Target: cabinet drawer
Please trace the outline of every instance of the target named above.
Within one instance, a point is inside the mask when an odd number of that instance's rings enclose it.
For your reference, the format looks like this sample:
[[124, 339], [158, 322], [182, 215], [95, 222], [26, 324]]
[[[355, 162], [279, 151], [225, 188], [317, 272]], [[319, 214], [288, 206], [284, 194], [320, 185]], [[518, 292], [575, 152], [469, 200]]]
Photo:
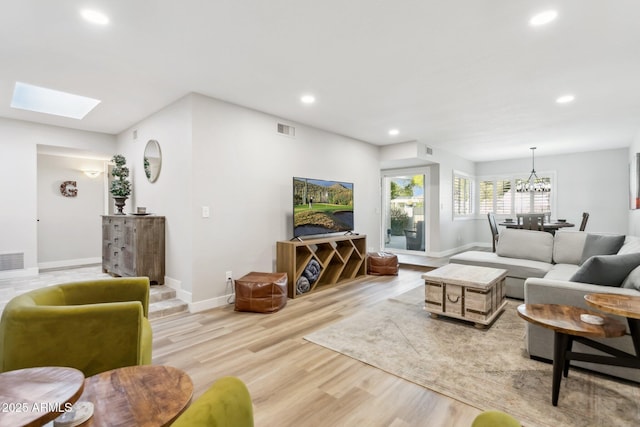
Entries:
[[459, 316], [463, 316], [463, 304], [464, 300], [463, 293], [463, 287], [458, 285], [444, 284], [444, 296], [443, 300], [444, 310], [445, 313], [454, 314]]

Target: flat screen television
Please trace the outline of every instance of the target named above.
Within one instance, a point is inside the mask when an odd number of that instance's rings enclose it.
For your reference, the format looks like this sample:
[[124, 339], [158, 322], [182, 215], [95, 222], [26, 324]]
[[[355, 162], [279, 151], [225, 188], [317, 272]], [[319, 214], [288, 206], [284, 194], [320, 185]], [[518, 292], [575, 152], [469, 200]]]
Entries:
[[349, 232], [354, 230], [353, 203], [353, 183], [312, 179], [308, 178], [293, 177], [293, 210], [294, 238], [302, 236], [325, 234], [341, 232]]

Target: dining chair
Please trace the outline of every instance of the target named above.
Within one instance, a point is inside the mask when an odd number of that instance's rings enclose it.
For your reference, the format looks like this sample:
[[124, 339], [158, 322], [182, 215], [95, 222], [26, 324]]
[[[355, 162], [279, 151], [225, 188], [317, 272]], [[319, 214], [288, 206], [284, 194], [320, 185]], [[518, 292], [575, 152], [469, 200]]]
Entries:
[[424, 232], [424, 221], [417, 221], [415, 230], [411, 230], [405, 229], [404, 232], [406, 240], [406, 250], [413, 250], [424, 251], [424, 238], [423, 240]]
[[525, 229], [531, 230], [544, 231], [544, 214], [522, 214], [522, 228]]
[[586, 227], [588, 219], [589, 219], [589, 213], [587, 212], [583, 212], [582, 217], [582, 221], [580, 226], [579, 231], [584, 231]]
[[493, 252], [497, 251], [496, 250], [496, 245], [499, 237], [499, 233], [496, 220], [494, 215], [493, 213], [487, 213], [490, 228], [492, 235], [492, 244]]

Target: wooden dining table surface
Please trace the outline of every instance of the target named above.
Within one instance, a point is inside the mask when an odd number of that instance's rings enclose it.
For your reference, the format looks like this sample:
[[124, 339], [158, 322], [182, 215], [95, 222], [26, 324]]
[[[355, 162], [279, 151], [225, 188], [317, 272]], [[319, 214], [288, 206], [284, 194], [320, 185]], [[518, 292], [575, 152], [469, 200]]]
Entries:
[[[554, 221], [556, 222], [543, 223], [543, 227], [545, 231], [556, 231], [561, 228], [575, 227], [575, 224], [568, 222], [564, 222]], [[511, 222], [502, 221], [497, 225], [503, 226], [507, 228], [518, 229], [522, 229], [524, 224], [519, 224], [515, 221]]]

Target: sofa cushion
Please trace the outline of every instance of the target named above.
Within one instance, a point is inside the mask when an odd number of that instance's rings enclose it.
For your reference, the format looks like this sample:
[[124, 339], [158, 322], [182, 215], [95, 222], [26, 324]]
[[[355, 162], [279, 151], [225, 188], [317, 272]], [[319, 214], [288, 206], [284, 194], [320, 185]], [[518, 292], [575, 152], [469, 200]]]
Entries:
[[553, 252], [553, 235], [549, 233], [537, 231], [516, 229], [505, 229], [500, 234], [496, 250], [498, 256], [551, 263]]
[[625, 239], [624, 235], [593, 234], [589, 233], [586, 238], [581, 260], [581, 264], [583, 263], [591, 257], [597, 255], [610, 255], [617, 254], [623, 245]]
[[584, 232], [576, 231], [559, 231], [555, 233], [553, 249], [553, 262], [557, 264], [573, 264], [577, 265], [581, 264], [583, 251], [585, 246], [585, 242], [588, 234]]
[[491, 252], [477, 251], [467, 251], [453, 256], [449, 259], [451, 263], [481, 266], [504, 269], [508, 271], [508, 277], [513, 277], [525, 279], [529, 277], [544, 277], [552, 269], [553, 265], [539, 261], [504, 257], [499, 256], [495, 253]]
[[621, 286], [622, 288], [633, 289], [640, 291], [640, 266], [632, 270], [629, 274], [624, 280]]
[[561, 280], [568, 281], [576, 272], [580, 267], [576, 264], [566, 264], [557, 264], [553, 265], [552, 269], [543, 277], [546, 279], [557, 280]]
[[640, 265], [640, 253], [632, 253], [621, 255], [601, 255], [593, 256], [586, 260], [571, 278], [570, 281], [609, 286], [620, 286], [625, 278], [629, 275], [630, 272]]
[[636, 236], [627, 235], [623, 245], [618, 252], [619, 255], [637, 252], [640, 252], [640, 237]]

